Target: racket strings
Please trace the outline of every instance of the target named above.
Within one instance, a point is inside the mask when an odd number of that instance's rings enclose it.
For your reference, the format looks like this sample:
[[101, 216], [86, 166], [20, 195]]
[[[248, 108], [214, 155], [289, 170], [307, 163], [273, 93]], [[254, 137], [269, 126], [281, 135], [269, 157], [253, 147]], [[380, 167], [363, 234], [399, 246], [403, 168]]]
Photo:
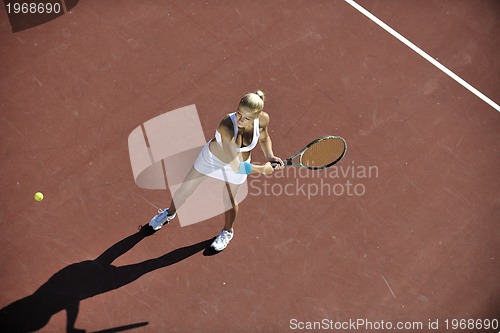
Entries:
[[327, 166], [335, 162], [343, 156], [345, 149], [345, 143], [342, 139], [336, 138], [327, 138], [329, 139], [324, 139], [313, 144], [302, 154], [301, 159], [301, 164], [307, 167], [316, 168]]

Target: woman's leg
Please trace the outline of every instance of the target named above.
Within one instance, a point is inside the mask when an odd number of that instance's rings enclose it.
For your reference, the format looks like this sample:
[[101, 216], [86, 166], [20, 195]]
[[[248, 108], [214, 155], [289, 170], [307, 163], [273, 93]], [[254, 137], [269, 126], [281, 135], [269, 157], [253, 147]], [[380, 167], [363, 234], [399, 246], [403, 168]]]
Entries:
[[193, 167], [192, 167], [184, 180], [182, 184], [176, 191], [170, 204], [169, 209], [169, 215], [176, 213], [176, 209], [181, 207], [189, 197], [193, 194], [196, 189], [204, 179], [205, 176], [199, 172]]
[[235, 221], [239, 208], [239, 206], [236, 200], [236, 196], [240, 185], [233, 184], [226, 182], [226, 189], [224, 192], [224, 201], [227, 208], [225, 214], [225, 221], [224, 230], [231, 232], [233, 231], [233, 225]]
[[240, 185], [233, 184], [226, 181], [226, 184], [223, 196], [224, 204], [226, 209], [225, 214], [225, 222], [224, 227], [220, 233], [215, 239], [211, 246], [215, 251], [221, 251], [226, 248], [229, 243], [233, 237], [234, 233], [233, 226], [237, 215], [239, 210], [239, 206], [236, 198], [238, 190]]
[[226, 185], [223, 196], [224, 204], [226, 209], [225, 216], [225, 224], [223, 229], [219, 235], [215, 239], [211, 246], [215, 251], [221, 251], [226, 248], [229, 243], [234, 236], [233, 225], [235, 221], [239, 208], [238, 204], [236, 200], [236, 195], [240, 185], [231, 184], [226, 181]]
[[181, 186], [177, 190], [174, 194], [173, 198], [167, 211], [159, 212], [148, 224], [156, 231], [163, 227], [162, 226], [166, 224], [175, 217], [176, 208], [182, 206], [188, 197], [195, 191], [198, 186], [204, 179], [204, 174], [199, 173], [193, 166], [188, 173]]

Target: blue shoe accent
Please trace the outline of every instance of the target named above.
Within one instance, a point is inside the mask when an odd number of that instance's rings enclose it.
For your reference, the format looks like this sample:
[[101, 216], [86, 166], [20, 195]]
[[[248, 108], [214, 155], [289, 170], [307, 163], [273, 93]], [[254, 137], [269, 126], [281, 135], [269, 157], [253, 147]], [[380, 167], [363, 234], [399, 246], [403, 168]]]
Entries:
[[164, 224], [168, 224], [168, 222], [176, 215], [173, 215], [170, 219], [168, 214], [169, 208], [164, 208], [166, 209], [159, 209], [157, 215], [153, 217], [149, 223], [150, 226], [155, 230], [159, 230]]

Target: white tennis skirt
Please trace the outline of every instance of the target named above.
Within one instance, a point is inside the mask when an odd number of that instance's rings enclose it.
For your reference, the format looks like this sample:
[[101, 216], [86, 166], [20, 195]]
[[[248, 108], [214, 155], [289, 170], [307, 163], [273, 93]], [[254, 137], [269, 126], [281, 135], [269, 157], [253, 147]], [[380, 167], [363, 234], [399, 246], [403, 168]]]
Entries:
[[[230, 165], [224, 162], [214, 155], [211, 152], [209, 148], [210, 140], [202, 149], [194, 163], [194, 168], [199, 172], [210, 177], [218, 179], [227, 182], [238, 185], [244, 183], [247, 178], [247, 174], [237, 174], [231, 169]], [[247, 158], [246, 162], [250, 162], [251, 158]]]

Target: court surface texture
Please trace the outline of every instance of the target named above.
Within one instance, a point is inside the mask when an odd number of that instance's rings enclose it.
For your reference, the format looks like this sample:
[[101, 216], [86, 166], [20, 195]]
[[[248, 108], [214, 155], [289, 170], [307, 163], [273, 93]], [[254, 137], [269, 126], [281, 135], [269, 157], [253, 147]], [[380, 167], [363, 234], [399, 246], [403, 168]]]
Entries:
[[[14, 32], [5, 5], [0, 8], [1, 201], [0, 323], [17, 318], [42, 332], [66, 332], [67, 312], [77, 320], [73, 327], [91, 332], [290, 332], [295, 331], [356, 332], [434, 332], [452, 331], [452, 324], [462, 320], [500, 320], [500, 112], [500, 2], [491, 0], [399, 1], [197, 1], [124, 0], [118, 1], [66, 1], [63, 16]], [[140, 230], [172, 196], [168, 190], [146, 190], [135, 185], [127, 140], [133, 130], [154, 117], [195, 104], [205, 139], [211, 139], [221, 118], [234, 111], [241, 96], [258, 88], [266, 93], [265, 111], [271, 116], [269, 131], [276, 155], [287, 158], [313, 139], [325, 135], [340, 135], [348, 141], [348, 152], [339, 165], [325, 173], [300, 172], [292, 167], [271, 177], [252, 176], [235, 225], [235, 236], [226, 250], [213, 256], [206, 248], [224, 225], [223, 214], [183, 228], [176, 219], [153, 235]], [[264, 162], [263, 154], [257, 146], [251, 161]], [[43, 202], [32, 199], [37, 190], [45, 194]], [[470, 327], [461, 332], [498, 332]]]

